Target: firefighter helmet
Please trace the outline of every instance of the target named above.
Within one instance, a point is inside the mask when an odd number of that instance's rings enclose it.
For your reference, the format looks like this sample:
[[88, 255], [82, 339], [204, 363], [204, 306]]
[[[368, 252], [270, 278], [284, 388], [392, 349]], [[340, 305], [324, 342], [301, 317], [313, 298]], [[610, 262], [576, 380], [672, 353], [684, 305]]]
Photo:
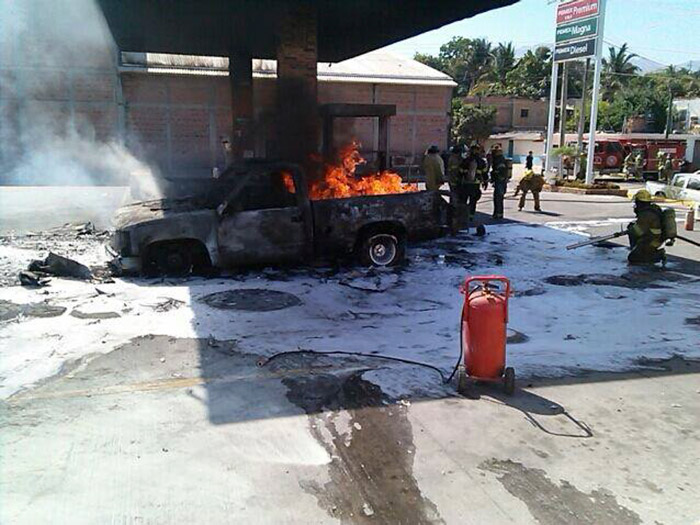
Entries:
[[635, 194], [634, 199], [635, 201], [650, 202], [652, 201], [652, 197], [649, 191], [645, 189], [641, 189]]

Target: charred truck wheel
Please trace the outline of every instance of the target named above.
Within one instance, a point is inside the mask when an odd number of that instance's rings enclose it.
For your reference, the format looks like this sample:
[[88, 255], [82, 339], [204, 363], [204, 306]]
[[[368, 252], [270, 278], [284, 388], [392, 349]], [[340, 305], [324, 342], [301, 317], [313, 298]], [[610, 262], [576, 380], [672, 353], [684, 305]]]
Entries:
[[154, 243], [148, 246], [144, 257], [143, 266], [144, 273], [151, 275], [185, 276], [194, 273], [200, 273], [207, 270], [211, 265], [207, 250], [201, 242], [194, 240], [179, 240], [175, 241], [165, 241]]
[[358, 257], [361, 263], [366, 266], [392, 266], [401, 262], [405, 258], [406, 244], [405, 234], [397, 228], [382, 230], [374, 228], [363, 233], [358, 244]]

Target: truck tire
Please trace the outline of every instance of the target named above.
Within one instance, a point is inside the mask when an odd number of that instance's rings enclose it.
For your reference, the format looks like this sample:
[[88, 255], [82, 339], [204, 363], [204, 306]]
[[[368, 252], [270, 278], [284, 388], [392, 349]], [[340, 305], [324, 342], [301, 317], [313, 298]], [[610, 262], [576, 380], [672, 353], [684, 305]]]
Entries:
[[374, 233], [368, 235], [360, 245], [359, 259], [364, 266], [392, 266], [397, 264], [405, 257], [405, 240], [392, 234], [384, 233]]
[[144, 263], [144, 272], [150, 275], [164, 275], [180, 277], [201, 272], [209, 268], [210, 264], [206, 250], [199, 242], [183, 240], [181, 241], [171, 241], [159, 242], [149, 246]]
[[155, 261], [160, 274], [175, 276], [185, 276], [192, 272], [192, 256], [191, 249], [185, 244], [173, 243], [159, 247], [156, 254]]

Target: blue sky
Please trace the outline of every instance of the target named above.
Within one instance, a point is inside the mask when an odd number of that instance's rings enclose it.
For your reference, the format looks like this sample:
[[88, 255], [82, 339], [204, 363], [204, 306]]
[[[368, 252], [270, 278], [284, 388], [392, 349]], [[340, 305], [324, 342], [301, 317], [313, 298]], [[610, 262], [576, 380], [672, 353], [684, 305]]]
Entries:
[[[627, 42], [632, 51], [643, 57], [665, 64], [677, 64], [692, 61], [700, 63], [700, 0], [607, 0], [605, 40], [611, 44], [620, 45]], [[542, 43], [552, 43], [554, 36], [554, 17], [555, 3], [550, 0], [521, 0], [516, 4], [467, 19], [392, 45], [387, 49], [410, 57], [416, 52], [437, 54], [440, 46], [454, 36], [462, 36], [470, 38], [485, 37], [494, 42], [512, 41], [516, 48], [531, 46]]]

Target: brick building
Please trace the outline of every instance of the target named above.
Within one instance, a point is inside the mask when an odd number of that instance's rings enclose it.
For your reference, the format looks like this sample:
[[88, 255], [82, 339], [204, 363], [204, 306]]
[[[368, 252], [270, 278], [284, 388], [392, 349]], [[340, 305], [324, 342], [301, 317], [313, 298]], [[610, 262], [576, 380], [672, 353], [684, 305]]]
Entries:
[[[228, 58], [138, 53], [119, 53], [112, 47], [101, 47], [79, 57], [67, 67], [58, 68], [40, 54], [32, 53], [27, 67], [29, 49], [5, 54], [13, 59], [0, 65], [0, 175], [5, 183], [28, 151], [67, 133], [79, 135], [83, 148], [103, 144], [125, 144], [130, 151], [168, 177], [208, 176], [214, 166], [224, 166], [221, 138], [231, 135], [232, 101]], [[317, 70], [319, 104], [335, 102], [396, 104], [398, 114], [390, 120], [389, 153], [396, 164], [411, 163], [418, 159], [430, 143], [446, 148], [449, 120], [450, 100], [454, 82], [447, 76], [415, 61], [376, 51], [337, 63], [319, 63]], [[253, 63], [253, 88], [252, 150], [255, 157], [273, 156], [276, 150], [274, 125], [280, 105], [295, 105], [295, 99], [277, 100], [276, 61], [255, 59]], [[377, 124], [371, 119], [339, 120], [336, 124], [336, 141], [348, 141], [355, 138], [362, 143], [364, 152], [370, 159], [377, 146]], [[22, 182], [39, 182], [45, 174], [27, 174], [25, 169]], [[113, 182], [114, 176], [107, 176], [105, 182]], [[60, 177], [50, 181], [61, 183]]]
[[[127, 133], [139, 141], [149, 159], [155, 160], [169, 172], [176, 172], [182, 169], [209, 169], [224, 162], [219, 140], [230, 133], [231, 112], [230, 105], [231, 95], [228, 79], [228, 60], [224, 58], [178, 56], [160, 54], [124, 53], [120, 74], [126, 108], [125, 113]], [[317, 69], [318, 103], [395, 104], [398, 114], [390, 120], [389, 153], [399, 163], [419, 158], [431, 143], [446, 148], [451, 95], [454, 82], [447, 76], [413, 60], [400, 58], [381, 51], [376, 51], [335, 64], [319, 63]], [[253, 64], [253, 156], [260, 158], [276, 156], [275, 133], [280, 104], [294, 105], [295, 100], [276, 101], [276, 61], [254, 59]], [[335, 132], [336, 142], [360, 141], [364, 154], [371, 158], [377, 148], [378, 132], [376, 118], [337, 119]]]
[[513, 97], [492, 96], [482, 97], [471, 96], [462, 98], [465, 103], [474, 104], [496, 108], [496, 120], [493, 132], [498, 133], [523, 130], [534, 131], [546, 131], [548, 112], [548, 101]]

